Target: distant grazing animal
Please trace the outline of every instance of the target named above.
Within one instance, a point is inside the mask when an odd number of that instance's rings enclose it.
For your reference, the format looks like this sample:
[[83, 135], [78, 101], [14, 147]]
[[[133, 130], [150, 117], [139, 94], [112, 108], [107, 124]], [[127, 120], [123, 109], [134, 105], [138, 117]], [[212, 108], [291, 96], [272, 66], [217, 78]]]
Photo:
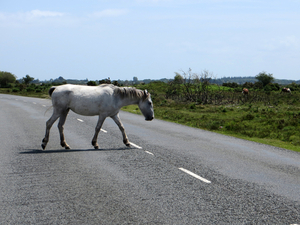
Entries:
[[244, 88], [243, 87], [242, 94], [247, 95], [248, 95], [249, 91], [248, 89]]
[[150, 121], [154, 118], [154, 114], [153, 105], [150, 94], [145, 90], [141, 90], [129, 87], [118, 87], [111, 84], [105, 84], [98, 86], [85, 86], [66, 84], [67, 85], [54, 86], [49, 89], [49, 95], [52, 97], [53, 113], [51, 117], [46, 123], [46, 133], [41, 145], [44, 150], [48, 142], [50, 129], [55, 121], [60, 118], [58, 125], [59, 132], [60, 134], [61, 146], [66, 149], [70, 149], [70, 147], [66, 142], [64, 137], [63, 128], [68, 113], [70, 109], [75, 113], [86, 116], [93, 116], [98, 115], [99, 117], [92, 143], [95, 149], [99, 148], [97, 141], [98, 134], [106, 117], [111, 117], [118, 126], [123, 136], [123, 141], [126, 146], [130, 146], [130, 144], [123, 125], [119, 117], [119, 111], [121, 107], [133, 104], [138, 104], [139, 107], [145, 118], [145, 120]]
[[290, 88], [288, 88], [284, 87], [281, 91], [281, 93], [284, 92], [291, 93], [291, 92]]

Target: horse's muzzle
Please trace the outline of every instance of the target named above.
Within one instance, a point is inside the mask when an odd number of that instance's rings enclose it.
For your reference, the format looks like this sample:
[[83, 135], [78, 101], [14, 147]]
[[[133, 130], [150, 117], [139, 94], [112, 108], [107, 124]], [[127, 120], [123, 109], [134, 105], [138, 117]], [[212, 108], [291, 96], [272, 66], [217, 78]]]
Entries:
[[150, 118], [145, 118], [146, 121], [152, 121], [154, 117], [148, 117]]

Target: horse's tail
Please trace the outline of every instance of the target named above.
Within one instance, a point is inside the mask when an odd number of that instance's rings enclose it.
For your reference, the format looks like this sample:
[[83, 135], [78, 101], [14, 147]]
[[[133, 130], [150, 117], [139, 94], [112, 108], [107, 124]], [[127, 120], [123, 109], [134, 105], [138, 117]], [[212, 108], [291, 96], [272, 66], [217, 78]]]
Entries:
[[56, 87], [54, 86], [50, 88], [48, 92], [50, 97], [51, 97], [52, 94]]
[[[50, 97], [52, 96], [52, 94], [56, 87], [54, 86], [52, 86], [49, 90], [48, 92]], [[45, 111], [44, 115], [45, 117], [46, 112], [52, 108], [54, 106], [52, 105]]]

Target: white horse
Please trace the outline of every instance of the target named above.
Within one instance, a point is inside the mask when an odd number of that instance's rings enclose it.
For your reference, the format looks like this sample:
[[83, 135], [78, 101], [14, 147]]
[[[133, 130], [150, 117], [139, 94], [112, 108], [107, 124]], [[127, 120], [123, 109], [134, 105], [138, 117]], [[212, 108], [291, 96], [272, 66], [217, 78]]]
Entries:
[[151, 121], [154, 117], [153, 104], [150, 95], [146, 90], [144, 91], [129, 87], [118, 87], [111, 84], [105, 84], [98, 86], [85, 86], [66, 84], [67, 85], [54, 86], [49, 89], [49, 94], [52, 98], [53, 112], [52, 116], [46, 123], [46, 133], [41, 145], [44, 150], [48, 142], [50, 129], [55, 121], [60, 118], [58, 125], [59, 132], [60, 134], [61, 146], [66, 149], [70, 149], [70, 147], [66, 142], [64, 137], [63, 128], [68, 113], [70, 109], [75, 113], [86, 116], [93, 116], [98, 115], [99, 117], [95, 130], [94, 136], [92, 140], [92, 144], [96, 150], [99, 148], [97, 141], [98, 134], [106, 117], [111, 117], [118, 126], [122, 133], [123, 137], [123, 141], [126, 146], [130, 146], [130, 144], [123, 125], [119, 117], [119, 111], [121, 107], [137, 103], [146, 120]]

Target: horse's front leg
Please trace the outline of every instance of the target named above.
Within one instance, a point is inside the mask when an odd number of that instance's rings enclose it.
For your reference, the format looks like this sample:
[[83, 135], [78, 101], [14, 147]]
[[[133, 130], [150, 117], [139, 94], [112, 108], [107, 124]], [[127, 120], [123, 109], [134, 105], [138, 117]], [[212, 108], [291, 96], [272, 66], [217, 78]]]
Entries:
[[111, 116], [111, 117], [115, 122], [118, 126], [121, 132], [122, 132], [123, 138], [123, 143], [127, 146], [129, 147], [130, 145], [130, 143], [127, 136], [125, 132], [125, 129], [119, 117], [119, 114], [115, 114], [117, 115]]
[[103, 117], [99, 115], [99, 118], [95, 129], [95, 133], [93, 138], [92, 141], [92, 145], [93, 145], [95, 149], [99, 149], [99, 146], [97, 142], [98, 135], [100, 131], [104, 121], [106, 117]]

